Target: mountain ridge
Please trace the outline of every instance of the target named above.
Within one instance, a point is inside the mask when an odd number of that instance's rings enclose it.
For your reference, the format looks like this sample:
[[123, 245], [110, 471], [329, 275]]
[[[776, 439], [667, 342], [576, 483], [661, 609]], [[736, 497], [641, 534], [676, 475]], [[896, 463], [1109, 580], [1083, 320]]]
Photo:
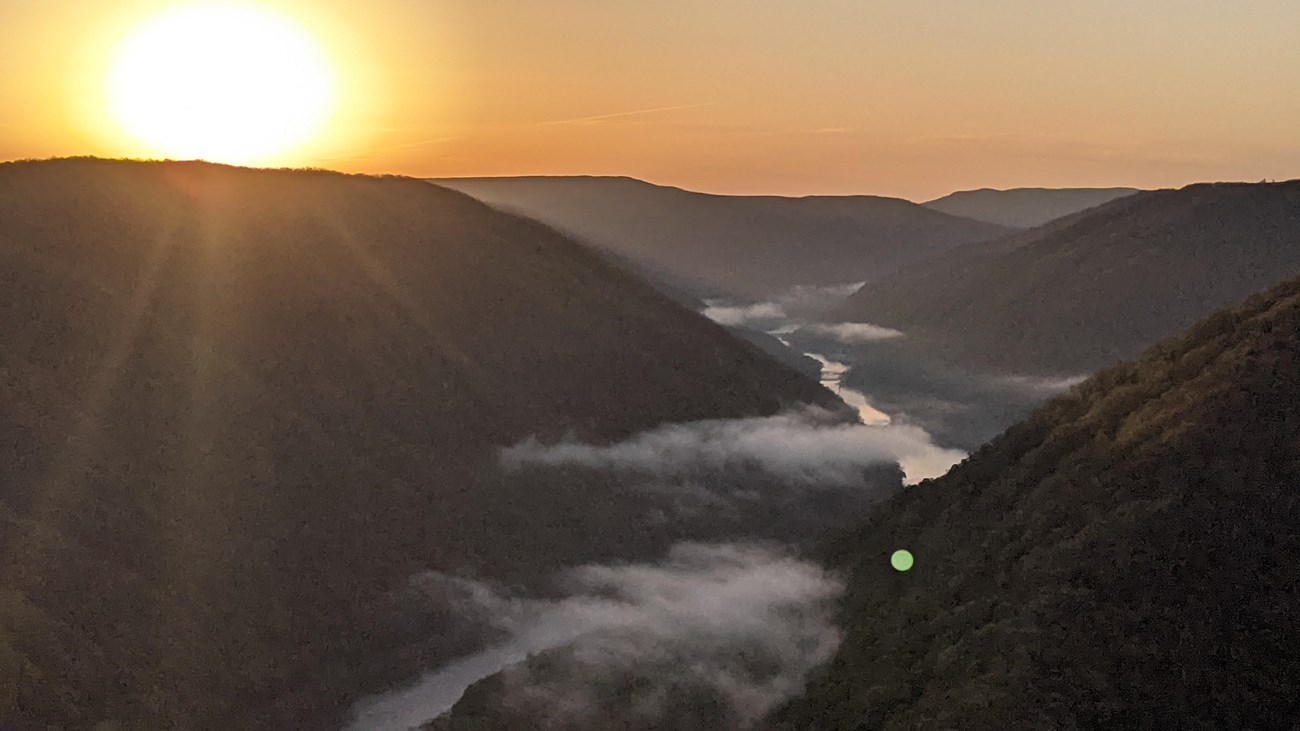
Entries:
[[1004, 227], [957, 218], [901, 199], [873, 196], [826, 197], [732, 196], [698, 193], [625, 178], [581, 177], [525, 177], [519, 178], [431, 179], [430, 183], [457, 188], [500, 208], [538, 219], [603, 250], [631, 260], [675, 285], [689, 289], [697, 296], [736, 295], [767, 298], [795, 285], [829, 285], [870, 279], [931, 252], [1005, 233]]
[[1005, 189], [986, 188], [958, 191], [921, 204], [929, 208], [964, 217], [1015, 228], [1031, 228], [1074, 213], [1101, 205], [1115, 199], [1140, 192], [1137, 188], [1116, 187], [1108, 188], [1067, 188], [1022, 187]]
[[343, 721], [351, 700], [472, 648], [477, 635], [450, 622], [447, 608], [406, 591], [410, 576], [430, 569], [504, 579], [586, 560], [640, 556], [709, 526], [625, 526], [655, 505], [647, 498], [586, 478], [539, 480], [526, 486], [497, 473], [496, 451], [533, 435], [612, 441], [666, 422], [773, 414], [803, 402], [836, 409], [833, 395], [544, 225], [498, 212], [468, 196], [412, 179], [182, 163], [67, 159], [0, 164], [0, 440], [12, 458], [0, 462], [0, 720], [5, 727], [320, 727]]
[[[593, 714], [645, 731], [674, 728], [676, 718], [728, 729], [817, 730], [948, 728], [1290, 728], [1300, 716], [1300, 662], [1292, 651], [1300, 632], [1289, 618], [1300, 604], [1300, 492], [1300, 283], [1298, 279], [1271, 288], [1152, 347], [1139, 359], [1104, 370], [1038, 409], [941, 477], [909, 488], [866, 514], [858, 527], [832, 535], [817, 553], [848, 585], [838, 616], [844, 637], [830, 662], [808, 674], [804, 692], [755, 724], [740, 718], [703, 683], [690, 684], [650, 660], [610, 677], [600, 655], [583, 659], [581, 645], [545, 652], [470, 687], [451, 710], [426, 729], [530, 729], [529, 709], [558, 707], [554, 689], [583, 688], [582, 702], [564, 709], [588, 721], [567, 727], [594, 728]], [[916, 563], [904, 573], [892, 567], [892, 553], [907, 548]], [[666, 687], [668, 699], [647, 700], [638, 689]]]
[[1087, 372], [1134, 355], [1164, 336], [1189, 326], [1199, 318], [1300, 271], [1300, 181], [1280, 183], [1202, 183], [1174, 190], [1140, 192], [998, 240], [956, 247], [944, 255], [913, 264], [857, 292], [833, 315], [841, 319], [869, 322], [904, 330], [918, 350], [961, 365], [1012, 372], [1069, 375]]
[[[1300, 665], [1288, 651], [1300, 638], [1286, 616], [1300, 604], [1300, 577], [1295, 562], [1300, 511], [1296, 488], [1300, 423], [1300, 280], [1289, 281], [1201, 321], [1181, 335], [1164, 340], [1138, 359], [1101, 372], [998, 437], [942, 478], [921, 484], [872, 513], [861, 527], [836, 539], [824, 549], [827, 560], [849, 572], [851, 586], [841, 614], [848, 632], [837, 657], [810, 681], [807, 694], [777, 715], [772, 725], [785, 729], [960, 727], [964, 728], [1141, 726], [1192, 728], [1283, 728], [1299, 719]], [[916, 567], [903, 575], [889, 568], [889, 555], [900, 547], [916, 555]]]

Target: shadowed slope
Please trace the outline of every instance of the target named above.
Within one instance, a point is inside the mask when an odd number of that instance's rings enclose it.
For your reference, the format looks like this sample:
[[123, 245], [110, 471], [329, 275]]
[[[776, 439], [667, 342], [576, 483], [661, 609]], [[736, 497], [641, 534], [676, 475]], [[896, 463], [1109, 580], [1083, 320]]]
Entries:
[[1002, 240], [962, 247], [911, 266], [854, 294], [835, 314], [841, 319], [870, 322], [906, 331], [910, 349], [962, 365], [1014, 372], [1074, 375], [1107, 366], [1260, 289], [1300, 273], [1300, 183], [1273, 184], [1208, 184], [1136, 194]]
[[315, 171], [257, 171], [202, 164], [64, 160], [0, 165], [0, 444], [0, 727], [87, 727], [112, 719], [126, 727], [291, 728], [327, 726], [359, 691], [390, 680], [371, 660], [395, 639], [384, 624], [385, 593], [415, 570], [472, 565], [483, 572], [542, 570], [575, 557], [634, 552], [653, 530], [627, 531], [635, 508], [591, 485], [539, 485], [534, 495], [481, 479], [494, 449], [535, 433], [611, 440], [668, 421], [774, 413], [795, 402], [834, 403], [830, 394], [540, 224], [496, 212], [471, 198], [410, 179], [353, 177]]
[[928, 208], [958, 216], [1014, 228], [1030, 228], [1139, 192], [1132, 188], [1067, 188], [1063, 189], [1020, 188], [1005, 190], [985, 189], [962, 191], [922, 204]]
[[[837, 657], [800, 700], [780, 714], [781, 728], [813, 729], [1014, 728], [1292, 728], [1300, 717], [1300, 663], [1295, 652], [1300, 636], [1294, 617], [1300, 608], [1300, 501], [1297, 497], [1300, 432], [1300, 282], [1291, 282], [1200, 322], [1184, 335], [1156, 346], [1138, 361], [1102, 372], [1011, 429], [943, 478], [915, 487], [874, 513], [860, 529], [836, 541], [826, 553], [852, 577], [842, 617], [848, 634]], [[904, 575], [889, 568], [890, 553], [905, 547], [916, 556], [916, 567]]]
[[653, 185], [628, 178], [542, 177], [435, 180], [494, 205], [539, 219], [603, 249], [635, 261], [667, 283], [706, 296], [720, 294], [765, 297], [795, 285], [829, 285], [875, 279], [907, 263], [958, 245], [989, 239], [1007, 232], [1003, 227], [951, 216], [899, 199], [869, 196], [788, 198], [768, 196], [718, 196]]

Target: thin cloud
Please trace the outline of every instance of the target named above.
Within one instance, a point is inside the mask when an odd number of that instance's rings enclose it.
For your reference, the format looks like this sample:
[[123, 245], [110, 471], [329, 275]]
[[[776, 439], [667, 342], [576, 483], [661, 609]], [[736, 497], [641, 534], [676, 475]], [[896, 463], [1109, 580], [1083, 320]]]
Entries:
[[657, 114], [665, 112], [714, 106], [716, 102], [688, 104], [617, 112], [587, 117], [548, 121], [540, 124], [549, 126], [558, 125], [578, 125], [595, 124], [609, 120]]

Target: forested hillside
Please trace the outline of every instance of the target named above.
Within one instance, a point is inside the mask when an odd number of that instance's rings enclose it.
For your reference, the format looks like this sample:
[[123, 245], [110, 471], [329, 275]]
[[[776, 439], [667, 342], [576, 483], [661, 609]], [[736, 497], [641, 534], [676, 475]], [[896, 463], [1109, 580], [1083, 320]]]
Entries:
[[955, 249], [911, 266], [856, 293], [834, 316], [841, 320], [868, 322], [904, 330], [914, 357], [941, 358], [963, 366], [1008, 372], [1071, 375], [1091, 372], [1128, 357], [1259, 290], [1300, 274], [1300, 181], [1272, 184], [1200, 184], [1181, 189], [1138, 193], [1014, 236]]
[[1008, 232], [1004, 227], [948, 215], [901, 199], [871, 196], [811, 196], [803, 198], [711, 195], [655, 185], [628, 178], [526, 177], [522, 178], [471, 178], [434, 181], [474, 196], [494, 206], [533, 217], [640, 266], [658, 282], [703, 296], [731, 295], [766, 298], [795, 285], [832, 285], [875, 279], [910, 263], [958, 245], [990, 239]]
[[0, 585], [0, 728], [320, 728], [338, 722], [351, 700], [458, 648], [409, 649], [400, 668], [376, 660], [418, 636], [427, 640], [444, 620], [434, 606], [419, 628], [393, 625], [393, 589], [421, 570], [466, 570], [485, 577], [545, 571], [560, 563], [628, 555], [681, 538], [688, 528], [637, 524], [643, 501], [591, 479], [525, 486], [491, 476], [496, 449], [535, 434], [612, 440], [668, 421], [770, 414], [797, 403], [835, 404], [829, 392], [652, 290], [548, 227], [492, 210], [467, 196], [410, 179], [349, 176], [317, 171], [259, 171], [195, 163], [133, 163], [82, 159], [0, 165]]
[[983, 189], [959, 191], [924, 204], [927, 208], [972, 219], [1015, 228], [1030, 228], [1139, 192], [1132, 188], [1017, 188], [1006, 190]]
[[[1185, 334], [1152, 348], [1139, 360], [1100, 373], [993, 441], [945, 477], [910, 489], [830, 545], [825, 554], [851, 578], [841, 617], [847, 633], [837, 657], [809, 686], [806, 696], [777, 715], [774, 726], [787, 729], [1226, 728], [1293, 728], [1300, 719], [1300, 629], [1293, 619], [1300, 608], [1300, 283], [1294, 280], [1198, 323]], [[890, 553], [902, 547], [916, 555], [915, 569], [900, 574], [890, 567]], [[1262, 191], [1265, 196], [1290, 194], [1289, 187]]]

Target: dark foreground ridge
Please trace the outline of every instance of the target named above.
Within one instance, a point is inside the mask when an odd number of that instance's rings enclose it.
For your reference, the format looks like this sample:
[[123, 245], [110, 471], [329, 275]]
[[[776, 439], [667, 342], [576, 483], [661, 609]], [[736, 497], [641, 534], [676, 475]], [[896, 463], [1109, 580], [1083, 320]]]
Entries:
[[[783, 729], [1048, 728], [1293, 728], [1300, 719], [1300, 624], [1300, 491], [1300, 280], [1255, 296], [1237, 309], [1214, 315], [1131, 363], [1103, 372], [1035, 413], [942, 478], [911, 489], [874, 513], [859, 530], [835, 542], [827, 554], [852, 577], [841, 619], [848, 633], [835, 660], [811, 682], [806, 696], [779, 713], [773, 725]], [[901, 547], [915, 554], [916, 567], [903, 575], [890, 568], [890, 554]], [[1281, 187], [1271, 190], [1230, 189], [1228, 195], [1290, 195]]]
[[456, 648], [409, 651], [397, 669], [375, 659], [410, 640], [390, 622], [390, 590], [421, 569], [466, 570], [481, 576], [539, 573], [576, 561], [639, 555], [680, 536], [633, 522], [641, 508], [590, 479], [521, 487], [483, 477], [496, 449], [531, 435], [615, 439], [669, 421], [771, 414], [797, 403], [833, 404], [831, 394], [540, 224], [497, 212], [464, 195], [409, 179], [348, 176], [318, 171], [258, 171], [197, 163], [139, 163], [78, 159], [0, 165], [0, 606], [0, 728], [125, 728], [320, 728], [340, 720], [352, 699]]

